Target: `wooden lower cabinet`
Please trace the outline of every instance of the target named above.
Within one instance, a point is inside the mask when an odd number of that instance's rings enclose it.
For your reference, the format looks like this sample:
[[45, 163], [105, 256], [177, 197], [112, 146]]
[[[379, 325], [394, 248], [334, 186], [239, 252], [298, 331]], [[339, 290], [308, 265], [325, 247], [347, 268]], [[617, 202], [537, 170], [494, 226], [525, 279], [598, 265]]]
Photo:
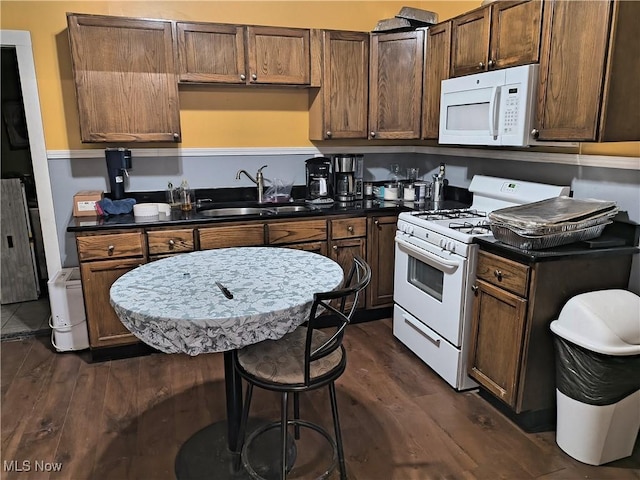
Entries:
[[265, 244], [264, 224], [259, 223], [255, 224], [248, 224], [228, 226], [220, 226], [201, 228], [199, 230], [199, 244], [201, 250], [205, 250], [217, 248], [244, 246], [261, 246]]
[[367, 291], [367, 308], [378, 308], [392, 306], [393, 302], [395, 239], [397, 220], [397, 215], [390, 216], [375, 216], [367, 218], [367, 259], [372, 271], [372, 279]]
[[[340, 264], [346, 274], [349, 272], [353, 264], [353, 258], [357, 255], [362, 258], [366, 258], [366, 238], [353, 238], [355, 239], [334, 240], [330, 241], [329, 254], [330, 258]], [[364, 308], [366, 304], [366, 294], [359, 297], [358, 302], [358, 308]]]
[[547, 428], [555, 413], [555, 354], [550, 323], [557, 318], [566, 302], [575, 295], [595, 290], [627, 288], [633, 254], [585, 255], [566, 256], [554, 259], [520, 261], [497, 254], [499, 250], [489, 252], [481, 249], [478, 258], [475, 284], [471, 287], [475, 294], [472, 318], [471, 345], [469, 353], [468, 374], [480, 384], [481, 388], [501, 401], [521, 420], [524, 427], [534, 429], [543, 424]]
[[327, 245], [326, 241], [314, 241], [316, 242], [311, 242], [297, 243], [283, 246], [283, 247], [303, 250], [320, 254], [320, 255], [327, 256]]
[[137, 343], [138, 339], [122, 324], [110, 304], [110, 299], [109, 295], [111, 286], [118, 278], [142, 264], [146, 262], [142, 258], [136, 259], [110, 260], [103, 261], [80, 263], [84, 299], [91, 349], [95, 348], [119, 346]]
[[525, 321], [526, 307], [526, 300], [482, 281], [478, 280], [476, 284], [475, 321], [473, 332], [473, 345], [472, 354], [474, 361], [471, 367], [470, 375], [479, 382], [494, 395], [512, 407], [515, 405], [520, 360]]

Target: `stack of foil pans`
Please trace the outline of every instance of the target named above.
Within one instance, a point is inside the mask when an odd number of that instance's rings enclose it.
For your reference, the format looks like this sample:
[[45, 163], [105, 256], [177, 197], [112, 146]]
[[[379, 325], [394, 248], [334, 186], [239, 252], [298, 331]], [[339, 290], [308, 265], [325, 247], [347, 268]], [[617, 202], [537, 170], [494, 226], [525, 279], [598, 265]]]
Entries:
[[511, 207], [496, 210], [490, 213], [488, 217], [493, 235], [498, 241], [526, 250], [538, 250], [595, 238], [601, 235], [606, 225], [610, 224], [618, 211], [615, 202], [587, 199], [576, 199], [568, 197], [556, 197], [547, 200]]

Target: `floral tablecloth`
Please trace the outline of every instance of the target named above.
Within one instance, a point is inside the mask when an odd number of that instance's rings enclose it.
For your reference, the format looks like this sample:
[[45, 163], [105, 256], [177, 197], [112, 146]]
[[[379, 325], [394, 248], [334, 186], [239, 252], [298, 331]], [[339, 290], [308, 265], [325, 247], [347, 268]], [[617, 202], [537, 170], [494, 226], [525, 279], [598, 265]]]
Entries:
[[[343, 271], [336, 262], [319, 254], [293, 249], [266, 247], [240, 247], [209, 250], [183, 254], [145, 264], [125, 274], [114, 282], [110, 291], [111, 304], [124, 325], [142, 341], [165, 353], [186, 353], [190, 355], [231, 350], [267, 339], [278, 339], [307, 320], [315, 292], [329, 291], [339, 287], [343, 279]], [[227, 298], [216, 284], [217, 280], [233, 295], [232, 299]]]

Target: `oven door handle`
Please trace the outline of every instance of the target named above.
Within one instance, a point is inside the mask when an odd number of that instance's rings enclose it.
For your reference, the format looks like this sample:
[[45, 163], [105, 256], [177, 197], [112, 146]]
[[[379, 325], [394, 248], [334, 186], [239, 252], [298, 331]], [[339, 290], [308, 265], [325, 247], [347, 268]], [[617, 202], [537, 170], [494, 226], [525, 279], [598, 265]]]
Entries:
[[431, 336], [425, 329], [425, 327], [418, 322], [414, 321], [411, 317], [407, 317], [406, 315], [402, 315], [402, 316], [406, 323], [407, 323], [421, 334], [428, 340], [433, 343], [436, 347], [440, 347], [440, 339], [436, 339]]
[[441, 271], [448, 274], [452, 274], [461, 265], [457, 262], [449, 261], [442, 258], [429, 252], [414, 246], [411, 244], [396, 237], [395, 241], [401, 249], [405, 250], [408, 254]]

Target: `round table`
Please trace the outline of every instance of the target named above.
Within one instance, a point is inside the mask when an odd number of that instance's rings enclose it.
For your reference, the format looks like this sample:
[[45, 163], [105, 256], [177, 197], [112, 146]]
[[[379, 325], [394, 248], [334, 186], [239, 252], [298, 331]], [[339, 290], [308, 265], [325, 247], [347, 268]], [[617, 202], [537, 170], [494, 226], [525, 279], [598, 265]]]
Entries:
[[114, 282], [110, 291], [111, 304], [123, 324], [140, 340], [164, 353], [186, 353], [190, 355], [218, 352], [224, 352], [227, 417], [227, 445], [230, 452], [237, 454], [237, 438], [242, 408], [242, 390], [240, 378], [233, 369], [233, 350], [268, 339], [277, 339], [294, 330], [308, 319], [315, 292], [335, 290], [343, 282], [344, 274], [340, 265], [328, 258], [315, 253], [294, 249], [267, 247], [238, 247], [211, 250], [182, 254], [145, 264], [125, 274]]

